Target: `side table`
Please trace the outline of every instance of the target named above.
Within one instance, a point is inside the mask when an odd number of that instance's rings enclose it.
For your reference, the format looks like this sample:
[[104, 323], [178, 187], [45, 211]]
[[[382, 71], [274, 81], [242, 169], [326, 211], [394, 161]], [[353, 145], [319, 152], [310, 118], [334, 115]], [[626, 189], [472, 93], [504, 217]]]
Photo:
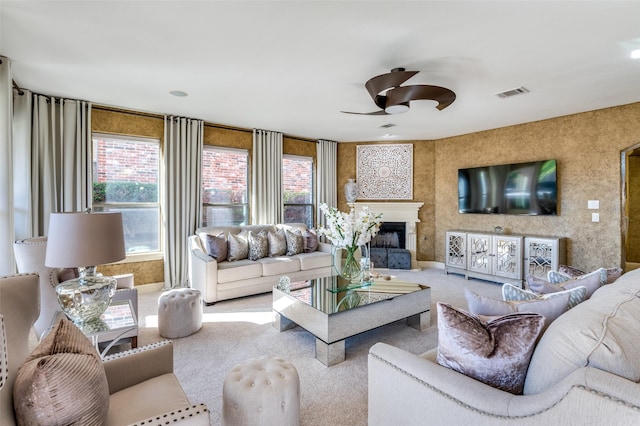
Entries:
[[[76, 326], [90, 339], [102, 358], [104, 357], [113, 346], [122, 339], [127, 338], [131, 338], [132, 349], [137, 347], [138, 323], [130, 300], [114, 301], [109, 306], [98, 321], [94, 321]], [[54, 313], [50, 329], [64, 316], [63, 312], [59, 310]], [[104, 342], [109, 342], [107, 346], [101, 352], [98, 345]]]

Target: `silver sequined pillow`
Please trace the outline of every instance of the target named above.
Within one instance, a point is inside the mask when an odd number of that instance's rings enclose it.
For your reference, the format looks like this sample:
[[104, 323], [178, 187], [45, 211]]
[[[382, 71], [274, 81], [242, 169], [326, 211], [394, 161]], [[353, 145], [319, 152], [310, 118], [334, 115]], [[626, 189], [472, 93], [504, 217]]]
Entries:
[[269, 251], [268, 255], [269, 257], [285, 255], [287, 248], [287, 243], [284, 229], [280, 229], [276, 232], [269, 231], [267, 235], [268, 239], [268, 247]]
[[290, 256], [304, 252], [304, 239], [300, 231], [298, 230], [293, 231], [285, 230], [286, 239], [287, 245], [287, 250], [286, 255]]
[[268, 242], [267, 233], [263, 231], [256, 233], [249, 231], [248, 236], [248, 241], [249, 245], [248, 256], [249, 259], [254, 261], [268, 256]]
[[230, 261], [242, 260], [247, 258], [249, 249], [247, 237], [245, 233], [241, 233], [237, 235], [231, 234], [228, 235], [228, 255], [227, 259]]

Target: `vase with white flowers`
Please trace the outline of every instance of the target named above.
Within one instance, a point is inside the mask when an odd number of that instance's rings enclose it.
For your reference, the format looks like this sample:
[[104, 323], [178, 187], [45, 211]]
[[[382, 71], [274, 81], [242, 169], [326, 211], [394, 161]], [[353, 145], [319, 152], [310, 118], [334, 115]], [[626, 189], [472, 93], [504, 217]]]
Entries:
[[325, 203], [321, 203], [320, 210], [324, 213], [326, 220], [326, 226], [318, 229], [319, 234], [327, 237], [335, 249], [342, 249], [347, 254], [343, 264], [340, 264], [341, 269], [339, 271], [342, 276], [350, 281], [357, 279], [361, 272], [360, 262], [356, 255], [361, 246], [367, 245], [378, 232], [382, 223], [382, 213], [376, 213], [370, 212], [366, 206], [358, 214], [353, 207], [349, 213], [342, 212], [334, 207], [330, 207]]

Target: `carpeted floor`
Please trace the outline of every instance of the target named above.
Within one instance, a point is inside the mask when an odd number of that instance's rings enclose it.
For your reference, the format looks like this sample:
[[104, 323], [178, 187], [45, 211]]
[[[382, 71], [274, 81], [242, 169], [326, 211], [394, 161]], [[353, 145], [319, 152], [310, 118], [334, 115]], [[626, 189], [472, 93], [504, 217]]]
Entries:
[[[421, 353], [437, 346], [435, 303], [441, 301], [465, 308], [464, 288], [468, 288], [480, 294], [500, 299], [500, 285], [478, 280], [466, 280], [460, 275], [446, 275], [442, 269], [425, 269], [421, 271], [404, 271], [394, 270], [385, 272], [405, 280], [429, 285], [432, 290], [432, 326], [424, 332], [420, 332], [401, 321], [346, 339], [346, 361], [331, 367], [326, 367], [314, 358], [314, 336], [299, 327], [281, 333], [272, 327], [271, 293], [220, 302], [204, 308], [203, 328], [194, 335], [174, 340], [174, 370], [191, 401], [206, 403], [210, 409], [213, 426], [221, 424], [222, 386], [226, 374], [237, 364], [247, 359], [264, 356], [282, 357], [292, 363], [299, 373], [301, 385], [301, 425], [367, 425], [367, 356], [369, 348], [377, 342], [385, 342], [415, 353]], [[160, 292], [144, 293], [139, 294], [139, 346], [161, 340], [157, 328], [157, 302]]]

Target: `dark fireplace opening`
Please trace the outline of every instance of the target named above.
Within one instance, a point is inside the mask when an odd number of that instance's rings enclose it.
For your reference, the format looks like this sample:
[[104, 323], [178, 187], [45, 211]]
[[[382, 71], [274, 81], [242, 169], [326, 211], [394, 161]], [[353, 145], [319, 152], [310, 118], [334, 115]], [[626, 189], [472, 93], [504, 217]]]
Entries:
[[371, 248], [399, 248], [404, 249], [405, 247], [406, 222], [383, 222], [378, 233], [371, 242]]

